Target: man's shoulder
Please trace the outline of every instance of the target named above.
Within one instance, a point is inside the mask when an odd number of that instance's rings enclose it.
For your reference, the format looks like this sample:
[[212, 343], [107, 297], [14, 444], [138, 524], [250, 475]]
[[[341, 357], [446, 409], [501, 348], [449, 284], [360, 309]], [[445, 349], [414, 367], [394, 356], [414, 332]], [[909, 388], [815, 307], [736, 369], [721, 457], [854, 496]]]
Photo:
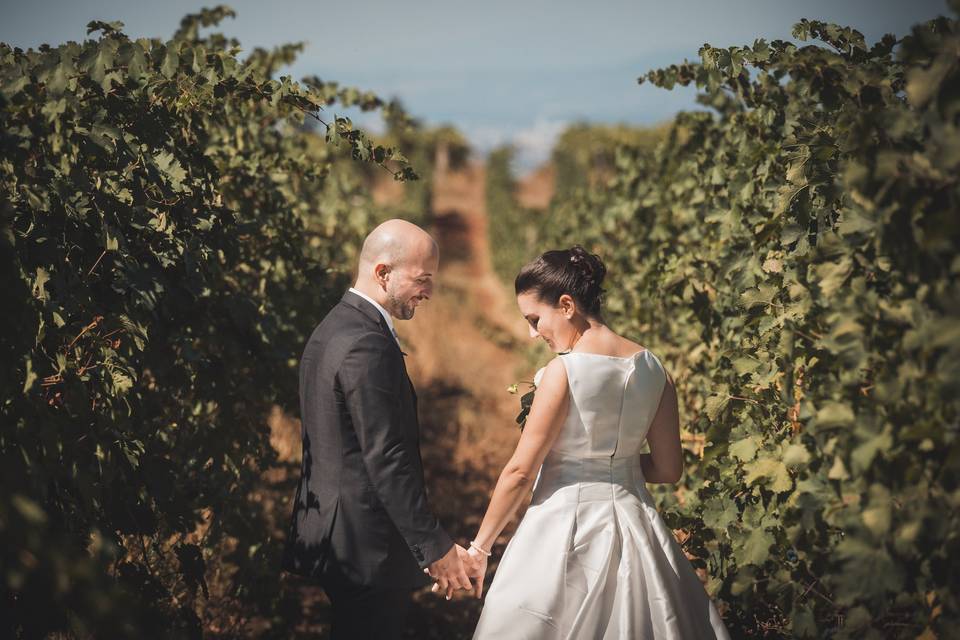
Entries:
[[326, 315], [313, 331], [310, 340], [324, 341], [334, 339], [349, 338], [371, 330], [372, 323], [360, 310], [340, 300]]
[[339, 301], [326, 315], [314, 329], [304, 345], [303, 358], [317, 362], [322, 361], [327, 361], [331, 358], [339, 358], [338, 354], [342, 353], [352, 340], [369, 329], [364, 327], [363, 318], [358, 318], [351, 307]]
[[307, 343], [306, 352], [322, 353], [325, 360], [332, 359], [340, 361], [350, 352], [390, 352], [395, 343], [376, 323], [371, 321], [365, 314], [351, 305], [340, 302], [334, 307], [314, 330]]
[[348, 352], [374, 352], [378, 353], [382, 352], [392, 354], [400, 352], [396, 349], [396, 343], [394, 339], [386, 335], [383, 331], [378, 328], [367, 328], [350, 336], [347, 349]]

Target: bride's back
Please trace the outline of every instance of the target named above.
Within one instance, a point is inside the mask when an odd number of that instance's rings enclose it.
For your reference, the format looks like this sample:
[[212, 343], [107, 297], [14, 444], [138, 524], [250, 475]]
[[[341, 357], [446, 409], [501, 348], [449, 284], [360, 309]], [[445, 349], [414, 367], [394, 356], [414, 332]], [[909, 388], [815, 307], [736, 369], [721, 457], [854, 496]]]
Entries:
[[[642, 446], [657, 410], [666, 380], [666, 375], [661, 363], [649, 350], [644, 349], [628, 356], [616, 356], [582, 352], [570, 352], [559, 356], [565, 365], [570, 395], [569, 409], [564, 424], [551, 453], [580, 458], [626, 458], [636, 455]], [[543, 374], [543, 368], [536, 375], [534, 381], [538, 384]]]

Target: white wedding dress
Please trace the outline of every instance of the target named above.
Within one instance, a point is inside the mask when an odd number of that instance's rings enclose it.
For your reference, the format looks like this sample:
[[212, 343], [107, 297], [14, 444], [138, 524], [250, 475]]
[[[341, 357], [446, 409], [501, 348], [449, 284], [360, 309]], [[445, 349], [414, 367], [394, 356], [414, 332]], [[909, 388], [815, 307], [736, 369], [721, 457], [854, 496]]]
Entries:
[[[572, 352], [560, 356], [566, 368], [570, 394], [569, 412], [556, 442], [540, 469], [530, 506], [504, 552], [487, 595], [473, 639], [509, 640], [538, 639], [641, 639], [646, 640], [730, 638], [722, 620], [677, 541], [660, 516], [643, 480], [638, 454], [657, 408], [667, 378], [661, 362], [645, 349], [629, 357]], [[540, 369], [533, 380], [539, 385], [544, 370]]]

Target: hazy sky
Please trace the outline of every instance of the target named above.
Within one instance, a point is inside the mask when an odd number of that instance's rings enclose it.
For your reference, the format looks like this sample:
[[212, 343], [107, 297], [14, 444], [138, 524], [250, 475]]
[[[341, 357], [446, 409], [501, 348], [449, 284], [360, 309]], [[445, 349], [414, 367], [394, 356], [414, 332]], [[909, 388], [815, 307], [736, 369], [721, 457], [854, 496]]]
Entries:
[[[692, 90], [665, 91], [648, 85], [638, 86], [635, 79], [646, 70], [697, 57], [697, 50], [705, 42], [715, 46], [750, 45], [756, 38], [789, 39], [792, 25], [801, 18], [819, 19], [859, 28], [871, 43], [887, 32], [903, 36], [913, 24], [949, 12], [945, 0], [630, 0], [568, 0], [382, 1], [235, 0], [227, 3], [237, 11], [237, 17], [221, 23], [220, 30], [239, 39], [244, 48], [306, 41], [306, 51], [287, 72], [297, 78], [310, 74], [375, 91], [385, 97], [399, 97], [413, 114], [430, 123], [451, 123], [466, 133], [482, 151], [505, 141], [519, 142], [526, 165], [544, 158], [556, 134], [568, 123], [579, 120], [649, 124], [664, 120], [680, 109], [694, 107]], [[0, 41], [23, 48], [83, 39], [88, 20], [122, 21], [129, 36], [170, 36], [183, 15], [215, 2], [137, 0], [0, 0]]]

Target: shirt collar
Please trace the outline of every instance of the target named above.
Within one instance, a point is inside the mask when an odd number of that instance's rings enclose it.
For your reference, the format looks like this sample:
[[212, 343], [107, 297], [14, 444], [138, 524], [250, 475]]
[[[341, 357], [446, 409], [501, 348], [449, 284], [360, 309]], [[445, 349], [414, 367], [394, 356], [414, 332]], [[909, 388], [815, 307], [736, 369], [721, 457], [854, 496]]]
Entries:
[[380, 313], [384, 318], [391, 332], [395, 334], [395, 330], [392, 317], [384, 307], [364, 293], [353, 287], [350, 287], [349, 291], [363, 298], [372, 304]]

